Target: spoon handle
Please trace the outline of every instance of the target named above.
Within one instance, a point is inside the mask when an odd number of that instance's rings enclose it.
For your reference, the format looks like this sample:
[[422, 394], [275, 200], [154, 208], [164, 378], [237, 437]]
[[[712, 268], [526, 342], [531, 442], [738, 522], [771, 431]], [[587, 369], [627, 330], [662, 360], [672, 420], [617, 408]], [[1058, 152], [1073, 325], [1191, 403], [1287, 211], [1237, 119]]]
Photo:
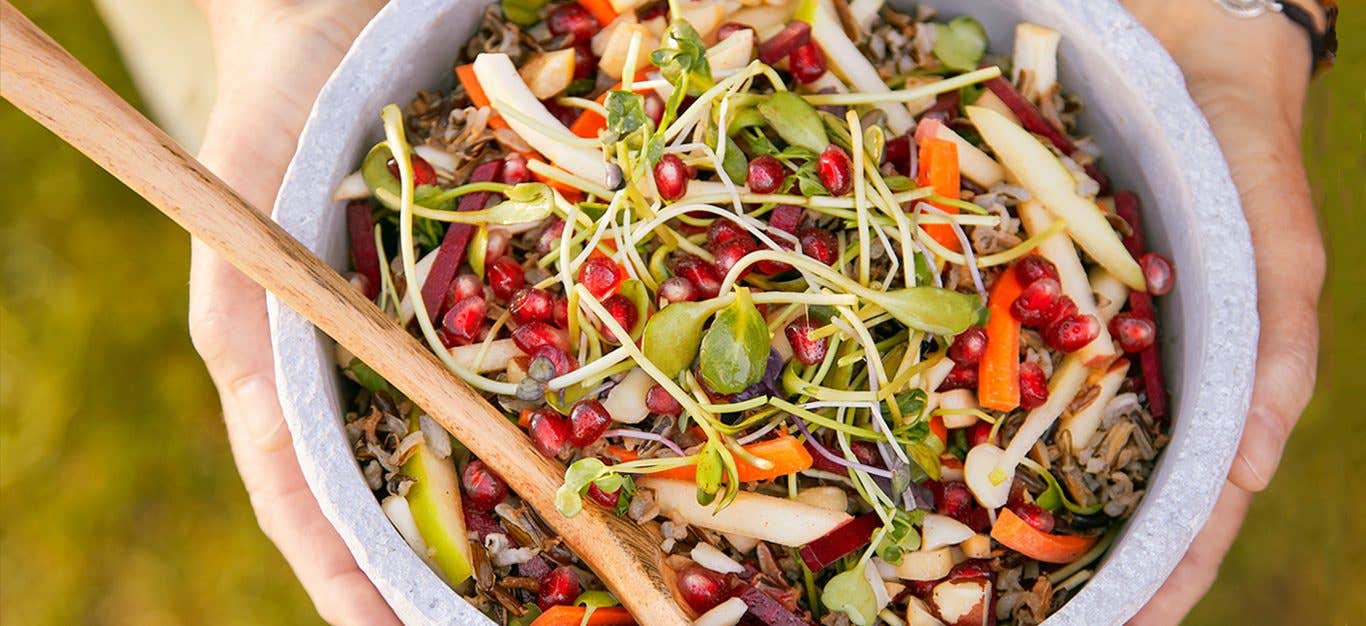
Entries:
[[562, 517], [553, 504], [563, 473], [562, 465], [539, 454], [515, 425], [445, 368], [439, 359], [365, 298], [342, 277], [261, 212], [256, 210], [109, 88], [5, 0], [0, 1], [0, 94], [115, 176], [184, 228], [376, 370], [504, 477], [602, 579], [632, 613], [651, 624], [687, 624], [665, 581], [657, 534], [591, 506], [573, 520]]

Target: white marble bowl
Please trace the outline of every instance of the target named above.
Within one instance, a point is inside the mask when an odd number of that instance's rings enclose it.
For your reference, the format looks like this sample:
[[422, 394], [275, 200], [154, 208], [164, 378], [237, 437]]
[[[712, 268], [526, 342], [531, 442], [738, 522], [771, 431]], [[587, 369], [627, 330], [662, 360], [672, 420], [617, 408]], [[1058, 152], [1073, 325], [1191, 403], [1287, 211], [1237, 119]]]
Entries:
[[[1063, 33], [1059, 82], [1087, 103], [1082, 125], [1105, 151], [1103, 166], [1119, 187], [1138, 191], [1145, 204], [1149, 241], [1175, 261], [1179, 276], [1175, 291], [1160, 301], [1163, 350], [1173, 400], [1174, 432], [1140, 507], [1094, 577], [1048, 624], [1119, 624], [1138, 611], [1169, 574], [1209, 514], [1236, 449], [1250, 395], [1257, 330], [1254, 266], [1248, 231], [1222, 155], [1206, 123], [1185, 90], [1179, 69], [1145, 30], [1113, 0], [938, 0], [930, 2], [949, 14], [971, 14], [987, 25], [994, 52], [1009, 52], [1014, 23], [1024, 20], [1045, 24]], [[357, 167], [368, 146], [381, 138], [380, 109], [390, 102], [406, 103], [417, 89], [450, 86], [453, 60], [477, 25], [486, 0], [394, 0], [366, 28], [322, 92], [303, 135], [275, 207], [275, 218], [305, 245], [342, 270], [347, 262], [344, 210], [330, 199], [339, 180]], [[325, 514], [337, 528], [362, 568], [407, 623], [485, 623], [483, 618], [436, 577], [407, 546], [381, 512], [351, 456], [341, 425], [343, 407], [329, 339], [272, 297], [270, 309], [280, 397], [302, 469]]]

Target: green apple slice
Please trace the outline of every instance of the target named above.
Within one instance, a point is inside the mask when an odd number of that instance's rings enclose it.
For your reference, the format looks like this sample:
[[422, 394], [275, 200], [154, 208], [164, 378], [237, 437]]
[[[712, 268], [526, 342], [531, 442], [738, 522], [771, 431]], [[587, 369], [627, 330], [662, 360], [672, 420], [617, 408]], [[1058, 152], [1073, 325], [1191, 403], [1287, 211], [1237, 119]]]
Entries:
[[[831, 69], [849, 85], [852, 91], [867, 93], [881, 93], [891, 91], [871, 63], [843, 31], [840, 20], [829, 0], [801, 0], [794, 18], [811, 24], [811, 35], [825, 53]], [[876, 105], [887, 115], [887, 126], [897, 135], [905, 134], [915, 126], [915, 120], [903, 102], [892, 102]]]
[[440, 574], [454, 587], [471, 576], [469, 548], [462, 508], [458, 473], [452, 458], [437, 458], [425, 443], [417, 445], [412, 455], [403, 466], [401, 472], [416, 479], [406, 496], [413, 520], [428, 549], [427, 557], [436, 564]]
[[1057, 218], [1064, 220], [1068, 234], [1088, 255], [1132, 289], [1147, 291], [1142, 269], [1129, 253], [1094, 201], [1084, 198], [1076, 192], [1077, 181], [1056, 156], [1030, 133], [995, 111], [981, 107], [969, 106], [965, 108], [968, 117], [1008, 171]]

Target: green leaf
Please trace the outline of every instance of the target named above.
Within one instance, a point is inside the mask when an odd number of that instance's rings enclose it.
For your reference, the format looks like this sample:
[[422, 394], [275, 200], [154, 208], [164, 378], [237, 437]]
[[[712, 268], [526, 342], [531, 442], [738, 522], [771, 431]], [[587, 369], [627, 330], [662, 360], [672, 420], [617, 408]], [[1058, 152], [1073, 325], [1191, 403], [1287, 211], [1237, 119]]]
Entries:
[[925, 436], [920, 442], [906, 445], [905, 449], [910, 459], [928, 475], [932, 480], [939, 480], [941, 473], [941, 467], [940, 456], [944, 449], [945, 444], [936, 436]]
[[[722, 163], [723, 169], [732, 182], [738, 185], [743, 185], [746, 180], [748, 171], [748, 162], [744, 154], [731, 138], [725, 137], [726, 151]], [[715, 135], [714, 131], [710, 134]]]
[[560, 513], [566, 517], [572, 517], [578, 514], [582, 509], [582, 495], [589, 485], [612, 471], [597, 457], [586, 457], [574, 463], [566, 470], [564, 482], [558, 489], [555, 496], [555, 504]]
[[617, 500], [616, 513], [619, 517], [624, 517], [628, 512], [630, 504], [636, 492], [634, 480], [629, 476], [623, 475], [623, 483], [620, 489], [620, 493]]
[[[369, 151], [363, 161], [361, 169], [362, 178], [371, 192], [382, 205], [393, 211], [400, 211], [399, 201], [401, 194], [401, 181], [389, 171], [388, 162], [393, 156], [386, 142], [379, 142]], [[446, 190], [434, 185], [417, 185], [414, 190], [414, 203], [424, 208], [438, 210], [450, 210], [456, 204], [454, 199], [441, 200], [435, 199]]]
[[746, 107], [733, 112], [727, 123], [727, 133], [732, 136], [746, 128], [762, 126], [766, 124], [765, 118], [753, 107]]
[[1063, 507], [1075, 514], [1082, 515], [1094, 515], [1103, 507], [1099, 501], [1088, 507], [1082, 507], [1071, 500], [1051, 472], [1031, 459], [1024, 459], [1021, 463], [1039, 475], [1047, 485], [1047, 489], [1034, 499], [1037, 505], [1050, 511], [1056, 511], [1059, 507]]
[[914, 527], [915, 524], [922, 522], [925, 514], [924, 510], [907, 511], [896, 509], [876, 550], [878, 556], [889, 563], [898, 564], [905, 553], [917, 550], [921, 544], [921, 537]]
[[542, 612], [538, 606], [534, 603], [527, 603], [523, 605], [524, 613], [520, 617], [516, 617], [508, 622], [509, 626], [530, 626], [535, 620], [541, 616]]
[[715, 391], [727, 394], [738, 393], [762, 379], [766, 366], [772, 338], [762, 315], [752, 302], [748, 289], [742, 287], [737, 289], [735, 300], [719, 313], [702, 340], [700, 350], [701, 374], [704, 381]]
[[506, 192], [506, 199], [491, 208], [482, 210], [454, 212], [446, 216], [447, 221], [469, 224], [493, 224], [504, 225], [521, 224], [543, 220], [552, 213], [554, 205], [554, 192], [546, 183], [529, 182], [515, 185]]
[[577, 606], [593, 607], [597, 608], [604, 607], [610, 607], [619, 605], [619, 601], [609, 592], [602, 590], [589, 590], [580, 594], [573, 604]]
[[672, 83], [678, 83], [685, 74], [690, 75], [689, 83], [698, 93], [711, 87], [714, 83], [706, 54], [706, 46], [697, 32], [688, 22], [680, 19], [672, 22], [662, 37], [659, 48], [651, 53], [651, 62], [659, 68], [664, 78]]
[[877, 597], [863, 571], [865, 564], [860, 562], [854, 568], [836, 575], [827, 583], [821, 595], [821, 602], [832, 611], [845, 613], [851, 622], [860, 626], [869, 626], [876, 622], [877, 604]]
[[680, 302], [669, 304], [650, 317], [645, 326], [642, 338], [642, 349], [647, 359], [661, 369], [666, 376], [673, 378], [690, 366], [698, 352], [704, 327], [715, 308], [715, 303], [705, 302]]
[[697, 487], [697, 502], [703, 506], [711, 504], [715, 499], [720, 490], [725, 473], [724, 462], [719, 445], [713, 441], [709, 441], [699, 453], [696, 469], [695, 480]]
[[353, 376], [362, 387], [372, 392], [377, 391], [391, 391], [391, 387], [385, 379], [358, 358], [353, 358], [346, 368]]
[[606, 118], [608, 130], [614, 132], [618, 138], [623, 138], [646, 126], [650, 121], [644, 109], [644, 99], [642, 95], [630, 91], [614, 90], [607, 93], [604, 105], [608, 113]]
[[594, 80], [585, 78], [586, 79], [577, 79], [572, 81], [566, 90], [566, 95], [576, 97], [581, 97], [590, 94], [594, 89], [596, 84]]
[[934, 54], [948, 68], [965, 72], [975, 70], [987, 48], [987, 35], [981, 23], [967, 15], [955, 18], [946, 24], [937, 24]]
[[922, 413], [927, 404], [927, 393], [923, 390], [918, 388], [907, 392], [896, 394], [895, 399], [903, 419], [908, 423], [919, 421]]
[[522, 26], [531, 26], [540, 21], [539, 11], [549, 0], [501, 0], [501, 7], [504, 15], [509, 21]]
[[649, 309], [650, 293], [646, 287], [640, 280], [630, 279], [622, 284], [619, 292], [635, 305], [637, 315], [635, 323], [628, 331], [632, 339], [639, 340], [641, 337], [649, 316]]
[[815, 108], [797, 95], [788, 91], [781, 91], [773, 94], [766, 100], [758, 105], [757, 109], [770, 125], [787, 143], [803, 147], [818, 153], [824, 149], [829, 143], [824, 126]]
[[975, 294], [968, 294], [936, 287], [919, 286], [881, 293], [870, 298], [899, 321], [911, 328], [939, 335], [957, 335], [978, 322], [983, 306], [980, 298]]

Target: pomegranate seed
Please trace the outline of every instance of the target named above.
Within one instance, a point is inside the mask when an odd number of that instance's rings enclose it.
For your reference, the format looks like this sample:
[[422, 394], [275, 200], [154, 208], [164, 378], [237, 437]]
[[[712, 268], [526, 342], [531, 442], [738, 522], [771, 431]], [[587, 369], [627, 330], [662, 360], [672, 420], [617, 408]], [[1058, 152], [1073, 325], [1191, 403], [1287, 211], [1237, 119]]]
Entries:
[[698, 613], [705, 613], [725, 600], [726, 595], [722, 577], [718, 574], [699, 566], [693, 565], [686, 568], [679, 572], [677, 578], [677, 586], [681, 596], [690, 607]]
[[740, 238], [746, 238], [753, 239], [747, 230], [735, 222], [724, 218], [718, 218], [712, 222], [707, 231], [707, 241], [711, 247], [715, 247], [733, 239]]
[[782, 204], [775, 207], [769, 217], [769, 224], [774, 228], [795, 235], [798, 233], [799, 227], [801, 222], [803, 211], [802, 207], [796, 205]]
[[[723, 276], [746, 255], [758, 249], [758, 245], [751, 236], [742, 238], [737, 237], [729, 240], [712, 249], [713, 253], [716, 257], [715, 266], [719, 273]], [[743, 279], [752, 270], [752, 264], [740, 274], [739, 278]]]
[[589, 488], [587, 491], [587, 498], [602, 507], [609, 510], [615, 510], [621, 495], [620, 489], [609, 493], [603, 491], [595, 484], [590, 484]]
[[536, 248], [539, 253], [544, 254], [548, 253], [559, 245], [565, 225], [562, 219], [555, 218], [541, 233], [537, 240]]
[[1122, 313], [1115, 316], [1112, 320], [1109, 327], [1111, 333], [1118, 342], [1122, 350], [1128, 353], [1138, 353], [1155, 344], [1156, 327], [1153, 321], [1149, 319], [1138, 317], [1130, 313]]
[[547, 26], [553, 35], [571, 35], [574, 43], [588, 42], [601, 26], [588, 10], [578, 3], [567, 3], [561, 5], [550, 12], [546, 19]]
[[557, 412], [549, 408], [544, 408], [534, 411], [530, 418], [529, 434], [535, 447], [546, 457], [553, 458], [563, 452], [568, 443], [568, 438], [570, 434], [570, 425], [568, 420]]
[[993, 428], [993, 424], [985, 421], [979, 421], [974, 424], [969, 432], [969, 439], [970, 445], [974, 447], [986, 443], [995, 443], [992, 434]]
[[591, 294], [600, 300], [616, 293], [625, 277], [617, 263], [603, 255], [595, 254], [585, 261], [580, 268], [578, 276], [578, 282], [586, 287]]
[[1041, 327], [1045, 329], [1069, 317], [1078, 313], [1078, 309], [1075, 303], [1069, 296], [1063, 295], [1058, 299], [1050, 312], [1047, 320]]
[[674, 416], [681, 414], [682, 408], [678, 402], [669, 392], [659, 385], [653, 385], [647, 392], [645, 402], [647, 409], [653, 413]]
[[443, 346], [447, 349], [467, 344], [468, 340], [463, 340], [447, 332], [442, 326], [436, 329], [438, 337]]
[[1059, 276], [1056, 266], [1049, 260], [1038, 254], [1030, 254], [1019, 260], [1013, 267], [1020, 284], [1027, 286], [1042, 278], [1051, 278], [1058, 281]]
[[984, 559], [969, 559], [958, 564], [953, 567], [947, 577], [948, 580], [972, 579], [992, 579], [994, 576], [990, 560]]
[[978, 367], [975, 365], [969, 365], [956, 364], [938, 388], [937, 391], [947, 391], [957, 389], [975, 389], [978, 384]]
[[966, 513], [973, 503], [973, 497], [969, 489], [963, 482], [943, 482], [942, 489], [942, 497], [936, 497], [936, 513], [949, 516], [958, 519]]
[[[425, 159], [415, 154], [411, 154], [411, 162], [414, 178], [414, 186], [429, 185], [434, 185], [438, 184], [437, 176], [433, 167]], [[390, 158], [386, 163], [388, 170], [394, 178], [400, 178], [400, 172], [396, 159]]]
[[486, 274], [490, 288], [497, 299], [506, 300], [510, 298], [525, 285], [525, 270], [515, 259], [505, 256], [500, 256], [492, 261], [486, 268]]
[[829, 338], [813, 339], [810, 334], [816, 328], [809, 317], [803, 316], [792, 321], [785, 329], [785, 335], [793, 349], [793, 356], [804, 365], [815, 365], [822, 362], [826, 356], [829, 344]]
[[484, 297], [484, 284], [475, 274], [462, 274], [453, 281], [445, 299], [446, 308], [448, 309], [456, 303], [470, 297]]
[[540, 586], [537, 596], [537, 605], [544, 611], [553, 606], [571, 605], [580, 593], [580, 583], [577, 574], [574, 569], [568, 566], [561, 566], [552, 570], [540, 579]]
[[821, 153], [818, 159], [817, 170], [820, 181], [830, 194], [834, 196], [842, 196], [847, 194], [851, 191], [853, 183], [852, 161], [848, 153], [842, 148], [834, 144], [830, 144]]
[[511, 337], [514, 342], [524, 353], [531, 354], [543, 346], [552, 346], [562, 351], [567, 351], [569, 347], [567, 335], [563, 330], [554, 327], [544, 322], [533, 322], [519, 326], [511, 332]]
[[682, 255], [674, 264], [673, 273], [686, 279], [695, 287], [700, 295], [706, 298], [711, 298], [718, 295], [722, 278], [716, 266], [693, 255]]
[[758, 194], [771, 194], [777, 192], [785, 177], [785, 170], [781, 163], [774, 157], [770, 155], [761, 155], [751, 160], [748, 165], [746, 183], [752, 192]]
[[568, 303], [567, 298], [561, 297], [557, 297], [554, 302], [553, 307], [553, 321], [555, 326], [561, 328], [566, 328], [568, 323]]
[[646, 114], [657, 127], [662, 121], [666, 106], [665, 101], [656, 93], [652, 91], [644, 96], [644, 110]]
[[1039, 327], [1046, 324], [1061, 293], [1061, 286], [1057, 280], [1045, 278], [1036, 281], [1024, 288], [1020, 295], [1012, 304], [1010, 308], [1012, 317], [1026, 326], [1033, 327]]
[[621, 293], [610, 297], [603, 301], [602, 304], [616, 322], [629, 332], [633, 329], [638, 319], [638, 312], [635, 303]]
[[1078, 351], [1094, 340], [1100, 333], [1100, 323], [1094, 315], [1074, 314], [1050, 325], [1044, 332], [1044, 338], [1046, 345], [1064, 353], [1070, 353]]
[[883, 163], [890, 163], [898, 174], [905, 176], [910, 174], [910, 159], [911, 141], [909, 135], [903, 135], [888, 141], [884, 148]]
[[717, 41], [723, 41], [742, 30], [754, 30], [749, 25], [736, 22], [727, 22], [720, 25], [717, 31]]
[[782, 59], [789, 56], [793, 50], [810, 42], [811, 28], [807, 22], [799, 20], [793, 20], [784, 29], [761, 43], [758, 48], [758, 58], [767, 65], [775, 65]]
[[484, 319], [486, 312], [486, 304], [483, 298], [479, 296], [471, 296], [456, 303], [445, 315], [442, 320], [442, 326], [449, 334], [458, 339], [467, 342], [474, 338]]
[[506, 482], [492, 470], [486, 467], [482, 461], [474, 460], [467, 465], [462, 477], [462, 482], [469, 504], [477, 510], [488, 511], [506, 498], [508, 491]]
[[1020, 395], [1020, 407], [1030, 411], [1045, 403], [1049, 395], [1046, 378], [1042, 369], [1036, 362], [1025, 362], [1020, 364], [1019, 373]]
[[1171, 291], [1174, 281], [1174, 268], [1170, 260], [1154, 252], [1149, 252], [1140, 257], [1139, 262], [1146, 281], [1149, 293], [1159, 296], [1167, 294]]
[[802, 253], [826, 265], [834, 265], [838, 260], [839, 255], [838, 246], [838, 241], [834, 234], [828, 230], [814, 227], [806, 227], [799, 232], [798, 237]]
[[979, 506], [974, 505], [964, 514], [958, 519], [977, 533], [987, 533], [992, 526], [992, 520], [986, 509]]
[[820, 78], [827, 71], [827, 63], [825, 54], [818, 44], [813, 41], [794, 49], [789, 56], [789, 69], [794, 77], [799, 83], [808, 84]]
[[696, 299], [697, 295], [697, 291], [693, 284], [686, 278], [679, 276], [674, 276], [661, 283], [658, 292], [660, 297], [670, 303], [692, 301]]
[[1052, 513], [1034, 504], [1026, 502], [1018, 502], [1009, 509], [1032, 527], [1043, 533], [1050, 533], [1054, 529], [1055, 521]]
[[668, 201], [676, 200], [682, 197], [686, 192], [688, 182], [691, 176], [688, 168], [676, 154], [665, 154], [655, 165], [653, 171], [654, 181], [661, 198]]
[[486, 248], [486, 263], [487, 263], [505, 256], [509, 248], [511, 236], [507, 231], [499, 229], [488, 232], [488, 240]]
[[569, 442], [576, 447], [585, 447], [597, 441], [607, 429], [612, 421], [610, 415], [600, 402], [594, 399], [585, 399], [577, 402], [573, 405], [569, 418], [570, 426]]
[[542, 289], [536, 288], [523, 288], [512, 297], [509, 307], [509, 311], [514, 320], [523, 324], [535, 321], [548, 321], [552, 320], [554, 299], [550, 293]]
[[579, 80], [592, 78], [597, 69], [598, 64], [598, 60], [592, 52], [591, 47], [585, 42], [579, 42], [574, 46], [575, 50], [575, 58], [573, 80]]
[[977, 365], [985, 352], [987, 344], [987, 335], [984, 329], [980, 327], [970, 327], [955, 338], [948, 351], [948, 356], [951, 360], [960, 365], [971, 366]]
[[523, 155], [516, 153], [512, 153], [505, 158], [503, 166], [499, 176], [502, 183], [509, 184], [518, 184], [527, 182], [531, 180], [531, 176], [528, 168], [526, 159]]
[[558, 347], [551, 345], [542, 345], [533, 352], [531, 354], [532, 359], [539, 358], [545, 358], [552, 364], [555, 371], [555, 376], [562, 376], [578, 368], [577, 360]]

